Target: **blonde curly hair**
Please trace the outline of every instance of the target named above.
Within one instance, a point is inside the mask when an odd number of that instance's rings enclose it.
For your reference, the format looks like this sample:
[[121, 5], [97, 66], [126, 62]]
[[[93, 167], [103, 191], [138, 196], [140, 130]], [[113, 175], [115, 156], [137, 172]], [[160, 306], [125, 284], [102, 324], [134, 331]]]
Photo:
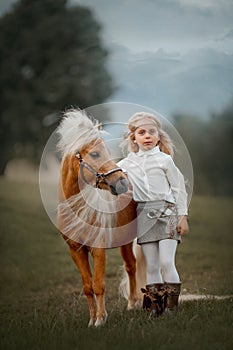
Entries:
[[146, 118], [146, 119], [150, 119], [157, 129], [159, 137], [158, 145], [161, 151], [172, 156], [174, 155], [174, 146], [168, 134], [163, 130], [162, 129], [162, 125], [161, 123], [154, 114], [145, 112], [138, 112], [131, 116], [131, 117], [128, 122], [128, 127], [129, 131], [124, 134], [124, 139], [122, 143], [121, 144], [123, 151], [132, 152], [138, 152], [139, 148], [137, 144], [133, 141], [135, 141], [135, 130], [139, 127], [138, 123], [142, 120]]

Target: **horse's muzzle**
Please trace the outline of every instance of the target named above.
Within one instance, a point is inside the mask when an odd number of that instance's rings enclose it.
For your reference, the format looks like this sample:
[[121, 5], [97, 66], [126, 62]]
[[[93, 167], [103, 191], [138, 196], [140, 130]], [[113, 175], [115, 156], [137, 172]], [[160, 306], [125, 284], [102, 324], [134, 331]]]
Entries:
[[128, 191], [128, 180], [122, 177], [113, 185], [112, 183], [110, 186], [111, 193], [114, 195], [119, 195]]

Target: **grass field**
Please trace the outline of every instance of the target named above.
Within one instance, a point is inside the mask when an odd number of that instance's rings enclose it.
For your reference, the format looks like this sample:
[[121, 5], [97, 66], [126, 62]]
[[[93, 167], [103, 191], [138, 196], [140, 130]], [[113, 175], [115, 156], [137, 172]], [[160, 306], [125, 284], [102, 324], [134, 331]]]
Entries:
[[[142, 311], [125, 312], [126, 302], [118, 294], [121, 260], [118, 249], [107, 250], [106, 295], [106, 304], [109, 317], [105, 326], [99, 329], [87, 328], [88, 318], [88, 310], [85, 297], [83, 295], [79, 275], [69, 255], [68, 248], [47, 217], [40, 200], [39, 190], [37, 185], [12, 182], [0, 178], [0, 244], [1, 272], [0, 276], [1, 296], [0, 303], [1, 307], [0, 322], [1, 328], [0, 349], [141, 349], [198, 349], [227, 350], [233, 347], [232, 329], [233, 323], [233, 298], [218, 301], [212, 298], [205, 300], [181, 302], [180, 311], [176, 318], [163, 318], [149, 320], [146, 313]], [[183, 283], [182, 293], [222, 295], [233, 295], [233, 268], [232, 264], [233, 244], [232, 228], [233, 224], [232, 206], [233, 199], [229, 197], [194, 197], [190, 209], [190, 234], [183, 239], [183, 243], [178, 247], [177, 266]]]

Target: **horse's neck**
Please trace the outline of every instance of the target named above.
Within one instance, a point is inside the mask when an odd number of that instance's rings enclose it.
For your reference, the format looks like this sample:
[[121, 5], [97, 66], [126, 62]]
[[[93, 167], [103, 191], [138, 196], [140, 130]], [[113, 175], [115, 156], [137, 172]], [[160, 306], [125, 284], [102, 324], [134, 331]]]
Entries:
[[72, 161], [72, 157], [73, 156], [69, 155], [64, 158], [62, 162], [60, 178], [59, 195], [59, 201], [64, 201], [62, 200], [67, 199], [74, 195], [79, 193], [80, 191], [78, 179], [78, 174], [75, 173], [73, 168]]
[[85, 183], [83, 188], [79, 189], [78, 184], [78, 180], [73, 173], [72, 168], [67, 167], [69, 163], [65, 161], [62, 168], [60, 184], [60, 192], [58, 210], [58, 225], [59, 229], [66, 238], [83, 245], [94, 247], [111, 247], [113, 236], [113, 228], [116, 227], [116, 222], [117, 222], [115, 198], [109, 191], [99, 189]]

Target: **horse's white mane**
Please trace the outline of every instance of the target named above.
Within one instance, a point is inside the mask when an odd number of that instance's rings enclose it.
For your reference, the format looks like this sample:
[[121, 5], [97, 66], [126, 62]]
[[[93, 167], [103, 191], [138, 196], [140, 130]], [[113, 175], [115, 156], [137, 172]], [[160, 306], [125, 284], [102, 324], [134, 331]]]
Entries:
[[100, 123], [96, 119], [88, 117], [84, 110], [76, 109], [70, 109], [64, 113], [60, 124], [57, 129], [57, 133], [59, 136], [59, 141], [57, 145], [58, 150], [64, 155], [70, 153], [74, 153], [81, 149], [88, 144], [101, 136], [101, 132], [98, 127]]
[[[132, 192], [129, 191], [118, 196], [114, 196], [108, 191], [95, 188], [87, 184], [80, 192], [71, 196], [58, 204], [59, 229], [66, 237], [82, 245], [101, 248], [111, 248], [120, 246], [129, 242], [132, 231], [130, 227], [133, 222], [128, 222], [126, 218], [124, 225], [119, 226], [117, 222], [119, 211], [123, 211], [132, 198]], [[128, 216], [127, 210], [121, 213], [121, 218]]]

